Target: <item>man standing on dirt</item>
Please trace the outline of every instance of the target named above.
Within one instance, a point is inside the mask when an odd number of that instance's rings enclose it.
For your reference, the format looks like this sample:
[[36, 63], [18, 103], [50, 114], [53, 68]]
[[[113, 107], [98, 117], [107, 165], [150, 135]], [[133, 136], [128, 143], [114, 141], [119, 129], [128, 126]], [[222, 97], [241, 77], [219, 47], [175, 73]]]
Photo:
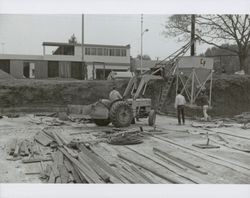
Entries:
[[122, 97], [118, 91], [117, 92], [116, 87], [113, 87], [113, 89], [111, 92], [110, 91], [109, 98], [111, 101], [112, 102], [117, 100], [122, 99]]
[[201, 97], [200, 98], [201, 104], [203, 111], [204, 120], [207, 121], [208, 121], [209, 117], [209, 114], [208, 116], [207, 111], [209, 106], [208, 97], [205, 92], [205, 91], [204, 89], [201, 93]]
[[175, 107], [177, 110], [178, 124], [181, 125], [181, 117], [182, 119], [183, 126], [185, 123], [185, 118], [184, 109], [186, 102], [185, 98], [182, 94], [181, 96], [181, 92], [179, 89], [177, 92], [177, 95], [175, 99]]

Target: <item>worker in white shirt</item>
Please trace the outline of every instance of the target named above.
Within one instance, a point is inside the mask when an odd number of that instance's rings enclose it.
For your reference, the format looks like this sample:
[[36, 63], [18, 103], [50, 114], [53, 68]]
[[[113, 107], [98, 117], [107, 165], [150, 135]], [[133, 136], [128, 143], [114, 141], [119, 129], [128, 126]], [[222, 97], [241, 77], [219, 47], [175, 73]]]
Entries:
[[113, 89], [110, 93], [109, 96], [109, 100], [110, 98], [111, 102], [113, 102], [117, 100], [122, 99], [122, 97], [118, 91], [117, 92], [116, 87], [113, 87]]
[[177, 92], [177, 95], [175, 99], [175, 107], [177, 110], [178, 124], [181, 125], [181, 116], [182, 118], [182, 123], [185, 124], [185, 118], [184, 109], [186, 102], [185, 98], [182, 94], [181, 96], [181, 92], [179, 89]]

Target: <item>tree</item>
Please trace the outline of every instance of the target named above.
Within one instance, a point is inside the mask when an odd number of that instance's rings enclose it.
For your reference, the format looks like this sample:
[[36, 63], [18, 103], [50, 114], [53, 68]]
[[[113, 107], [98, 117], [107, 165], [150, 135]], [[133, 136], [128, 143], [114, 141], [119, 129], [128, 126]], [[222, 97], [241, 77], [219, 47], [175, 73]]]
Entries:
[[[202, 42], [207, 44], [212, 45], [218, 48], [227, 50], [237, 55], [239, 59], [240, 65], [240, 69], [245, 71], [246, 73], [250, 73], [250, 68], [246, 61], [248, 55], [250, 51], [250, 19], [249, 15], [196, 15], [196, 26], [195, 35], [196, 39]], [[168, 37], [177, 37], [178, 41], [182, 41], [190, 39], [191, 27], [191, 15], [172, 15], [167, 21], [165, 25], [165, 30], [163, 33]], [[224, 43], [227, 44], [235, 44], [238, 48], [233, 48], [227, 47], [230, 45], [220, 45]]]
[[68, 41], [69, 43], [76, 44], [77, 42], [77, 40], [74, 34], [73, 34]]
[[[150, 56], [145, 54], [145, 55], [142, 56], [142, 59], [145, 60], [151, 60], [151, 57]], [[141, 55], [137, 55], [137, 58], [140, 59], [141, 57]]]

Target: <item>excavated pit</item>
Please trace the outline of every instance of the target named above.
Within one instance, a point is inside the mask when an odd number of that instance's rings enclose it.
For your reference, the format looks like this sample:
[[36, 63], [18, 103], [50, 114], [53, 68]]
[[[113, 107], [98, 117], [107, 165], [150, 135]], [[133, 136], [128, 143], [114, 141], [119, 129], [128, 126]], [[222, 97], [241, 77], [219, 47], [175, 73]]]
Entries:
[[[116, 85], [121, 94], [123, 93], [126, 87], [128, 80], [108, 81], [88, 81], [66, 80], [26, 80], [6, 79], [0, 81], [0, 104], [1, 112], [12, 111], [22, 111], [26, 112], [45, 111], [59, 111], [65, 109], [69, 104], [82, 105], [89, 105], [102, 98], [108, 98], [108, 95], [114, 85]], [[243, 112], [250, 111], [250, 76], [222, 75], [214, 78], [213, 85], [212, 104], [213, 108], [208, 112], [213, 116], [232, 116]], [[158, 80], [149, 83], [145, 96], [152, 99], [153, 108], [157, 108], [162, 85], [164, 81]], [[176, 112], [173, 106], [175, 95], [175, 83], [170, 92], [169, 97], [163, 106], [162, 111], [170, 114]], [[201, 116], [201, 110], [195, 110], [187, 108], [187, 115], [194, 116]]]

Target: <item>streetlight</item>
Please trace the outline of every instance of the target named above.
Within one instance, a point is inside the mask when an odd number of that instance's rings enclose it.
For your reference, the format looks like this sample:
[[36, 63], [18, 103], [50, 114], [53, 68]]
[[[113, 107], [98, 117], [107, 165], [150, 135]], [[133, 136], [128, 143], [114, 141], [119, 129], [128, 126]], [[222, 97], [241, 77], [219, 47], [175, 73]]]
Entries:
[[140, 63], [140, 74], [142, 74], [142, 63], [143, 49], [143, 37], [144, 33], [149, 31], [149, 29], [145, 29], [143, 32], [141, 28], [141, 50]]

